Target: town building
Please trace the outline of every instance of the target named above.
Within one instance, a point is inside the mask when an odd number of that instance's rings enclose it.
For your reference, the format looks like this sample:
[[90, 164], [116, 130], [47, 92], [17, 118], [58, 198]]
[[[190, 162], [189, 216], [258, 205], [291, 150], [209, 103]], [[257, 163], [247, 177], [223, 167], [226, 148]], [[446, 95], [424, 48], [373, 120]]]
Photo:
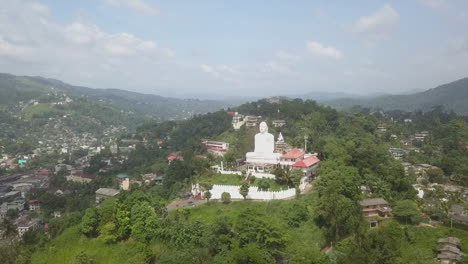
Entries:
[[119, 185], [120, 189], [125, 190], [129, 190], [130, 186], [130, 182], [129, 177], [126, 173], [120, 173], [122, 174], [118, 174], [117, 176], [119, 183]]
[[245, 122], [246, 127], [257, 127], [262, 117], [260, 116], [245, 116], [244, 120]]
[[183, 157], [182, 157], [180, 152], [172, 152], [167, 158], [167, 159], [169, 163], [173, 161], [174, 160], [183, 160]]
[[272, 124], [275, 128], [280, 128], [286, 125], [286, 121], [284, 120], [274, 120], [273, 119]]
[[28, 216], [24, 216], [19, 218], [18, 219], [16, 222], [18, 234], [19, 237], [21, 237], [27, 232], [31, 230], [37, 230], [40, 226], [40, 221], [37, 217], [36, 219], [32, 219]]
[[397, 160], [401, 160], [405, 155], [406, 153], [404, 149], [398, 148], [390, 148], [389, 151], [393, 157], [393, 158]]
[[39, 200], [29, 200], [28, 203], [29, 207], [29, 211], [39, 211], [40, 209], [40, 205]]
[[106, 198], [111, 198], [116, 196], [120, 193], [119, 190], [114, 189], [110, 188], [100, 188], [95, 192], [96, 196], [96, 203], [99, 203], [101, 199]]
[[378, 131], [382, 132], [386, 132], [387, 130], [386, 126], [384, 125], [379, 125], [377, 128]]
[[24, 210], [26, 202], [24, 200], [20, 199], [17, 200], [9, 202], [5, 202], [0, 205], [0, 218], [2, 219], [6, 217], [8, 211], [11, 210], [15, 210], [19, 212]]
[[209, 140], [207, 139], [203, 139], [202, 142], [206, 147], [208, 151], [214, 153], [223, 155], [221, 154], [223, 154], [229, 150], [229, 143], [225, 142]]
[[88, 183], [94, 180], [96, 176], [92, 175], [83, 173], [78, 173], [76, 174], [71, 174], [65, 177], [67, 181], [69, 181], [83, 184], [84, 183]]
[[437, 241], [440, 245], [441, 248], [438, 251], [437, 260], [442, 264], [457, 264], [461, 259], [463, 254], [460, 249], [460, 239], [459, 239], [455, 237], [448, 237], [446, 238], [442, 238]]
[[241, 128], [245, 123], [244, 115], [238, 114], [236, 111], [232, 119], [232, 125], [235, 130], [237, 130]]
[[451, 218], [454, 222], [466, 225], [468, 225], [468, 210], [467, 210], [461, 205], [452, 205], [451, 208]]
[[387, 218], [391, 216], [391, 212], [392, 210], [389, 205], [387, 201], [382, 198], [369, 198], [371, 199], [367, 199], [360, 201], [361, 210], [363, 214], [366, 219], [370, 224], [371, 227], [377, 227], [378, 223], [378, 221], [377, 221], [379, 217], [383, 218]]

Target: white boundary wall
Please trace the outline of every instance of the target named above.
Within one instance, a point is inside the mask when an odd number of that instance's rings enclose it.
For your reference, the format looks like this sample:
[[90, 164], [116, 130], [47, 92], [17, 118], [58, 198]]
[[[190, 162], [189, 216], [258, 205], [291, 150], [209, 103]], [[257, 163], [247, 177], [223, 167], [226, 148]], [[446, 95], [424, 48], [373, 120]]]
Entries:
[[[260, 191], [257, 186], [249, 186], [249, 192], [246, 199], [261, 200], [266, 200], [285, 199], [295, 197], [297, 191], [293, 188], [281, 191]], [[209, 191], [212, 195], [211, 199], [221, 199], [222, 192], [227, 192], [231, 194], [231, 199], [243, 199], [243, 196], [239, 193], [240, 186], [232, 185], [213, 185], [213, 189]]]

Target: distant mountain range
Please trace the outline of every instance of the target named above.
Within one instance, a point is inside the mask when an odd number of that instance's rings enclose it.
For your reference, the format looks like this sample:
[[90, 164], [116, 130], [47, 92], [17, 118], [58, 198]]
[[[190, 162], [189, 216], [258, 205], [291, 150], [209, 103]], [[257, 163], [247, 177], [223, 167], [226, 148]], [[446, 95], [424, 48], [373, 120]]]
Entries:
[[387, 95], [370, 98], [345, 98], [330, 100], [324, 103], [338, 109], [348, 109], [354, 106], [360, 106], [374, 109], [391, 110], [400, 110], [413, 111], [418, 110], [427, 111], [436, 106], [443, 106], [444, 109], [453, 111], [459, 114], [468, 115], [468, 78], [465, 78], [446, 84], [421, 92], [403, 95]]
[[139, 93], [116, 89], [95, 89], [67, 84], [58, 80], [39, 77], [18, 76], [0, 73], [0, 105], [14, 105], [21, 101], [27, 101], [33, 99], [44, 99], [49, 95], [59, 92], [72, 97], [77, 97], [84, 98], [90, 102], [103, 105], [107, 105], [120, 111], [128, 111], [134, 113], [136, 117], [141, 117], [158, 120], [163, 120], [184, 119], [196, 114], [211, 112], [230, 106], [229, 103], [211, 100], [185, 99], [179, 99]]

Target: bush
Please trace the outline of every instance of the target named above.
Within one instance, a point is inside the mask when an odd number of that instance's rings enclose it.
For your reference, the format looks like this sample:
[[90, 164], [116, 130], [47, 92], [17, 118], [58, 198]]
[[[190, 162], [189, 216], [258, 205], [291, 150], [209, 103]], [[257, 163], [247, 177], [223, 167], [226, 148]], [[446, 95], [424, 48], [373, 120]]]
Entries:
[[230, 193], [226, 192], [223, 192], [221, 196], [221, 199], [223, 203], [228, 204], [231, 202], [231, 197]]
[[264, 191], [268, 191], [269, 187], [270, 189], [270, 185], [268, 181], [269, 180], [263, 179], [259, 180], [259, 181], [257, 185], [259, 190]]

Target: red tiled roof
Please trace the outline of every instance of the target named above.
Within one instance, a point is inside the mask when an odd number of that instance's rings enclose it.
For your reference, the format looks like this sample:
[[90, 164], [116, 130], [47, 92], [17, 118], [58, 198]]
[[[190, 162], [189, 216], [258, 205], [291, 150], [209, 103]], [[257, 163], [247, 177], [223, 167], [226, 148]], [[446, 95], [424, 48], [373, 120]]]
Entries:
[[176, 159], [179, 160], [183, 160], [183, 158], [184, 157], [180, 156], [180, 152], [174, 152], [170, 154], [167, 158], [168, 160], [172, 160]]
[[286, 159], [296, 159], [304, 155], [305, 153], [300, 150], [296, 148], [293, 149], [282, 156], [281, 157], [281, 158]]
[[235, 116], [235, 112], [227, 112], [227, 114], [231, 116]]
[[39, 175], [48, 175], [52, 173], [48, 170], [41, 170], [36, 173]]
[[320, 158], [319, 160], [316, 156], [312, 156], [300, 161], [299, 161], [292, 165], [294, 167], [296, 167], [307, 168], [312, 166], [319, 162], [320, 162]]
[[29, 200], [30, 205], [32, 203], [37, 203], [40, 201], [38, 200]]

